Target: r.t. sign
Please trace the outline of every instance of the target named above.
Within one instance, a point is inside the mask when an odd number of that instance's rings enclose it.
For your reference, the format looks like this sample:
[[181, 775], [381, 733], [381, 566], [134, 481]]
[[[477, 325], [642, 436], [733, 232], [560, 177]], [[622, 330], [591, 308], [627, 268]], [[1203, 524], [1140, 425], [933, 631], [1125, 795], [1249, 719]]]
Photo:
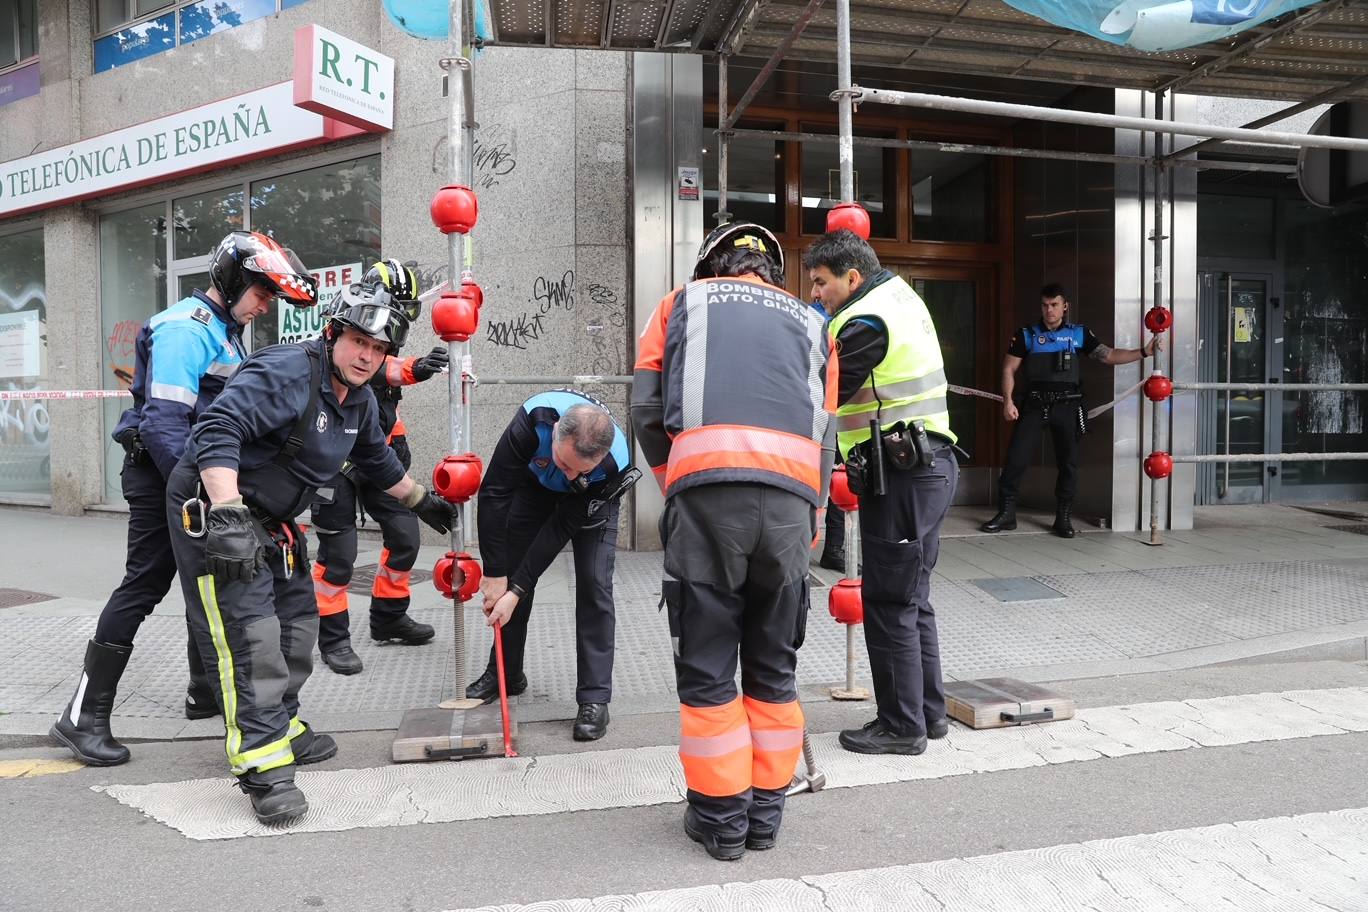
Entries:
[[393, 126], [395, 60], [314, 23], [300, 28], [295, 33], [294, 102], [296, 106], [336, 119], [369, 132], [389, 131]]

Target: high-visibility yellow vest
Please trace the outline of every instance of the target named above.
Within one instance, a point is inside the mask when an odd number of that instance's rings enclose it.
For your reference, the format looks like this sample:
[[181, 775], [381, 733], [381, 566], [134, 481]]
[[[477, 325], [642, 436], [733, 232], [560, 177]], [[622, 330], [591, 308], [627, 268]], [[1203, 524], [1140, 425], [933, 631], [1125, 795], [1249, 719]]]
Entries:
[[843, 455], [871, 436], [870, 419], [877, 414], [881, 430], [886, 430], [900, 422], [924, 421], [925, 429], [957, 442], [951, 429], [946, 397], [948, 389], [942, 355], [932, 318], [924, 302], [902, 278], [894, 276], [834, 315], [829, 326], [834, 339], [851, 319], [866, 316], [877, 318], [888, 330], [888, 351], [858, 391], [837, 410], [838, 444]]

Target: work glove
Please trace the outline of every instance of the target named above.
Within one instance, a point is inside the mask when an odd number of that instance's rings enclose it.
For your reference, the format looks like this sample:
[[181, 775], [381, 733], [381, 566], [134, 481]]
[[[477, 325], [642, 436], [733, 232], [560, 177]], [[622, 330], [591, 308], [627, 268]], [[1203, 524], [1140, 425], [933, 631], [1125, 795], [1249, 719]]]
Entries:
[[425, 381], [448, 368], [449, 364], [449, 357], [448, 350], [442, 346], [436, 346], [431, 352], [415, 361], [412, 372], [417, 381]]
[[449, 503], [434, 493], [428, 491], [421, 485], [415, 483], [409, 494], [403, 501], [404, 505], [419, 517], [425, 523], [440, 533], [447, 534], [454, 523], [457, 507]]
[[254, 578], [264, 562], [264, 548], [259, 537], [250, 511], [240, 497], [234, 500], [210, 506], [206, 522], [206, 569], [217, 581], [225, 583], [235, 581], [246, 583]]

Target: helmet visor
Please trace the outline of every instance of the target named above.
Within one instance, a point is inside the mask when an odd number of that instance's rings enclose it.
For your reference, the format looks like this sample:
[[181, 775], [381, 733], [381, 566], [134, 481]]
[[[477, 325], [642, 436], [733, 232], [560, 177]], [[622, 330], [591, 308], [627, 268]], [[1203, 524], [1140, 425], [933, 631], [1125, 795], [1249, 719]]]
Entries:
[[342, 325], [351, 327], [373, 338], [388, 342], [392, 352], [400, 350], [406, 340], [409, 324], [407, 317], [401, 311], [381, 303], [366, 303], [351, 306], [339, 314], [337, 318]]
[[243, 269], [255, 280], [264, 282], [275, 295], [296, 306], [305, 307], [317, 304], [317, 280], [310, 275], [293, 251], [287, 248], [261, 248], [243, 261]]

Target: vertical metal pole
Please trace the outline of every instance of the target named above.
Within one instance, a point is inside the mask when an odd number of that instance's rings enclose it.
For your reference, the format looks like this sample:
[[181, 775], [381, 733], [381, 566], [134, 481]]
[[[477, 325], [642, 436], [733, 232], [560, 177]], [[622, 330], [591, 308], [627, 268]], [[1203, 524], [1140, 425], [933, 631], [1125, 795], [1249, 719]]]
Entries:
[[[1153, 257], [1154, 281], [1153, 304], [1160, 307], [1163, 303], [1164, 292], [1163, 271], [1164, 212], [1163, 199], [1163, 184], [1165, 165], [1162, 157], [1165, 134], [1156, 129], [1153, 141]], [[1151, 479], [1150, 519], [1150, 544], [1160, 544], [1158, 516], [1160, 479]], [[1151, 452], [1159, 451], [1161, 436], [1160, 429], [1162, 403], [1155, 401], [1151, 409]], [[1154, 105], [1155, 120], [1163, 119], [1164, 91], [1155, 92]], [[1156, 351], [1154, 368], [1159, 369], [1159, 355]]]
[[837, 0], [837, 68], [838, 90], [841, 94], [838, 103], [840, 190], [842, 202], [854, 202], [853, 135], [853, 114], [850, 31], [850, 0]]
[[[1233, 276], [1226, 273], [1226, 321], [1227, 325], [1225, 369], [1224, 383], [1232, 382], [1234, 316], [1233, 309]], [[1232, 392], [1228, 387], [1225, 391], [1224, 440], [1224, 454], [1229, 457], [1231, 450], [1231, 404]], [[1229, 492], [1231, 463], [1227, 460], [1223, 465], [1223, 483], [1220, 495], [1223, 499]]]
[[727, 122], [729, 100], [728, 91], [728, 67], [729, 55], [721, 54], [718, 63], [718, 79], [719, 83], [718, 106], [717, 146], [718, 156], [718, 208], [714, 218], [718, 226], [728, 223], [730, 219], [728, 207], [729, 140], [731, 132]]
[[[450, 0], [448, 53], [446, 62], [448, 110], [448, 170], [450, 183], [467, 186], [471, 184], [469, 166], [471, 159], [468, 147], [466, 77], [464, 54], [466, 41], [463, 0]], [[467, 385], [462, 368], [466, 345], [450, 341], [448, 345], [451, 368], [449, 372], [449, 413], [450, 452], [457, 455], [465, 450], [465, 442]], [[456, 699], [463, 697], [466, 678], [466, 649], [463, 601], [453, 599], [454, 686]], [[448, 273], [453, 291], [458, 288], [466, 249], [466, 235], [448, 234]], [[458, 520], [450, 532], [450, 548], [457, 553], [464, 550], [464, 524]]]
[[[846, 511], [844, 516], [846, 549], [844, 576], [849, 579], [859, 578], [860, 558], [860, 534], [857, 510]], [[846, 675], [845, 691], [852, 694], [856, 689], [854, 670], [856, 647], [855, 624], [847, 624], [846, 644], [847, 648]]]

